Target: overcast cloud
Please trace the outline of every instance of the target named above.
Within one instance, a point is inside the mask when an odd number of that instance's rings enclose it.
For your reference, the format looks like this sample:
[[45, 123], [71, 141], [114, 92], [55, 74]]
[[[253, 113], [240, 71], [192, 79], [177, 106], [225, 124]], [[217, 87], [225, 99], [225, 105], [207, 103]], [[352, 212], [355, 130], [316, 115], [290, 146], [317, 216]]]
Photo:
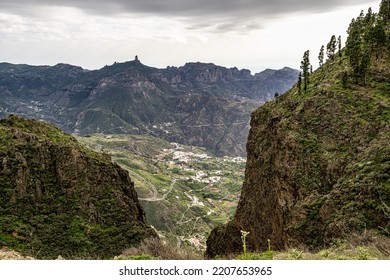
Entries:
[[340, 7], [365, 3], [365, 0], [322, 0], [318, 1], [308, 0], [195, 0], [96, 0], [2, 0], [0, 4], [0, 10], [18, 13], [27, 14], [37, 12], [34, 10], [46, 6], [75, 7], [89, 13], [101, 15], [117, 14], [122, 13], [140, 13], [188, 17], [194, 16], [239, 17], [260, 17], [272, 15], [279, 15], [296, 12], [324, 12], [334, 10]]
[[[181, 64], [193, 60], [233, 66], [255, 68], [253, 65], [263, 65], [256, 68], [284, 66], [291, 66], [293, 59], [299, 62], [299, 58], [295, 58], [313, 45], [317, 48], [332, 34], [340, 34], [346, 30], [351, 19], [359, 14], [359, 5], [365, 8], [379, 6], [379, 0], [237, 0], [0, 0], [0, 61], [42, 64], [52, 64], [56, 62], [68, 62], [88, 68], [98, 68], [117, 60], [128, 60], [137, 54], [150, 60], [149, 66], [156, 66]], [[349, 8], [354, 11], [351, 16]], [[303, 37], [303, 28], [306, 33]]]
[[205, 29], [209, 32], [221, 33], [226, 32], [248, 32], [262, 28], [269, 20], [274, 18], [313, 13], [323, 13], [335, 10], [341, 7], [370, 2], [366, 0], [244, 0], [120, 0], [0, 0], [0, 12], [23, 16], [24, 18], [41, 19], [56, 17], [57, 15], [54, 9], [63, 7], [76, 9], [84, 13], [101, 17], [145, 17], [152, 16], [170, 19], [174, 19], [183, 23], [185, 28], [190, 30]]

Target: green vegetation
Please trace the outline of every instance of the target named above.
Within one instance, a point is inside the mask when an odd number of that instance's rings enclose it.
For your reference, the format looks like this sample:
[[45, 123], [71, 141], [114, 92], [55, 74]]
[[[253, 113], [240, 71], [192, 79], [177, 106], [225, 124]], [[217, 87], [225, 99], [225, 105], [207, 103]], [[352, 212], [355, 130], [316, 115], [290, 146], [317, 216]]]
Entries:
[[329, 59], [333, 59], [335, 58], [336, 50], [337, 41], [336, 40], [336, 36], [334, 35], [333, 34], [328, 44], [327, 45], [327, 55]]
[[[319, 250], [314, 252], [310, 252], [306, 249], [290, 248], [281, 252], [271, 250], [271, 248], [262, 252], [244, 252], [240, 254], [234, 254], [227, 257], [216, 256], [214, 259], [221, 260], [225, 259], [246, 260], [390, 260], [390, 255], [383, 252], [384, 248], [389, 249], [390, 245], [388, 244], [386, 239], [382, 238], [378, 239], [376, 245], [381, 244], [379, 248], [368, 243], [364, 244], [371, 238], [375, 238], [368, 233], [366, 237], [355, 237], [360, 243], [352, 244], [345, 241], [338, 240], [337, 242], [331, 244], [328, 248]], [[202, 252], [195, 250], [191, 247], [185, 246], [178, 247], [174, 239], [164, 239], [166, 240], [152, 238], [144, 240], [139, 245], [127, 249], [120, 255], [114, 258], [120, 260], [147, 260], [151, 259], [158, 260], [199, 260], [204, 259]]]
[[318, 56], [319, 62], [319, 66], [321, 67], [323, 65], [324, 61], [324, 45], [322, 45]]
[[247, 253], [243, 253], [235, 257], [234, 258], [234, 259], [239, 260], [271, 260], [273, 259], [276, 252], [268, 251], [264, 251], [266, 252], [258, 253], [252, 253], [254, 252]]
[[[311, 74], [307, 51], [301, 63], [302, 77], [294, 87], [275, 101], [266, 103], [253, 113], [247, 148], [248, 154], [245, 180], [235, 216], [228, 224], [214, 229], [209, 236], [206, 253], [210, 258], [219, 255], [236, 255], [242, 253], [242, 247], [236, 235], [241, 230], [249, 231], [246, 242], [249, 252], [264, 252], [267, 248], [266, 240], [271, 239], [273, 247], [283, 251], [289, 248], [299, 248], [289, 258], [305, 258], [307, 254], [316, 254], [325, 248], [329, 249], [338, 240], [352, 245], [348, 250], [356, 251], [352, 258], [368, 258], [372, 255], [388, 259], [390, 254], [389, 242], [390, 222], [388, 207], [390, 203], [390, 113], [390, 47], [390, 23], [386, 22], [387, 14], [373, 14], [371, 8], [365, 16], [363, 12], [351, 24], [345, 49], [336, 48], [339, 43], [333, 35], [327, 49], [329, 59], [322, 64], [323, 55], [320, 50], [319, 58], [321, 67]], [[350, 258], [348, 254], [340, 253], [336, 258]], [[383, 1], [381, 5], [387, 7], [389, 1]], [[366, 236], [366, 240], [360, 240], [358, 236]]]
[[384, 50], [389, 49], [390, 42], [388, 29], [386, 32], [386, 18], [382, 11], [378, 14], [373, 13], [370, 8], [365, 16], [363, 10], [357, 19], [352, 20], [348, 30], [349, 35], [347, 39], [345, 52], [349, 59], [349, 63], [351, 68], [351, 76], [354, 77], [356, 82], [366, 82], [366, 76], [370, 65], [373, 61], [378, 59], [383, 54]]
[[5, 246], [38, 259], [53, 259], [60, 255], [66, 258], [109, 258], [119, 253], [125, 248], [138, 243], [145, 237], [156, 235], [145, 223], [144, 215], [137, 200], [135, 191], [127, 173], [117, 165], [112, 163], [109, 157], [95, 152], [82, 146], [71, 136], [62, 132], [53, 126], [36, 120], [29, 120], [16, 116], [10, 116], [0, 122], [0, 161], [0, 248]]
[[76, 137], [79, 141], [96, 150], [105, 152], [111, 155], [112, 159], [129, 171], [130, 175], [134, 182], [141, 203], [146, 213], [147, 220], [163, 237], [179, 236], [181, 246], [191, 246], [196, 250], [204, 251], [206, 238], [213, 227], [227, 222], [233, 216], [241, 189], [244, 175], [245, 162], [244, 158], [217, 157], [209, 153], [203, 148], [186, 146], [168, 142], [151, 136], [139, 135], [109, 135], [93, 134], [87, 137]]
[[247, 253], [246, 237], [249, 233], [250, 232], [242, 231], [241, 229], [241, 237], [243, 245], [242, 244], [243, 248], [243, 255], [246, 255]]
[[[110, 258], [135, 260], [156, 259], [202, 259], [206, 236], [210, 235], [207, 241], [208, 257], [247, 260], [278, 259], [390, 259], [390, 207], [390, 130], [390, 3], [383, 0], [378, 15], [370, 9], [351, 22], [345, 49], [341, 49], [341, 37], [332, 36], [326, 48], [328, 61], [324, 62], [324, 45], [319, 52], [320, 69], [313, 73], [309, 58], [309, 51], [305, 52], [301, 65], [302, 73], [296, 86], [284, 95], [258, 109], [252, 116], [252, 128], [248, 143], [247, 177], [244, 183], [240, 203], [237, 203], [243, 177], [244, 160], [237, 158], [217, 158], [200, 149], [159, 140], [149, 136], [107, 135], [94, 134], [78, 140], [105, 154], [99, 154], [79, 145], [71, 136], [64, 134], [50, 126], [12, 116], [0, 123], [0, 154], [3, 158], [0, 180], [0, 244], [39, 258], [54, 258], [60, 254], [68, 258]], [[111, 157], [130, 173], [136, 184], [137, 191], [148, 221], [153, 225], [161, 238], [144, 239], [149, 235], [156, 236], [144, 223], [143, 212], [138, 204], [127, 173], [111, 162]], [[116, 65], [103, 71], [120, 71], [126, 65]], [[121, 112], [125, 109], [122, 104], [108, 104]], [[142, 221], [127, 223], [134, 213]], [[112, 94], [125, 94], [125, 89], [112, 89]], [[93, 118], [96, 111], [91, 110], [87, 117]], [[102, 115], [97, 120], [106, 121]], [[123, 180], [124, 184], [113, 183]], [[104, 99], [97, 105], [104, 105]], [[114, 112], [104, 112], [113, 116]]]
[[[309, 50], [306, 50], [304, 54], [303, 59], [301, 62], [302, 75], [301, 78], [303, 78], [304, 86], [304, 91], [306, 94], [309, 81], [309, 77], [311, 73], [311, 70], [310, 72], [311, 66], [309, 56]], [[299, 82], [299, 87], [301, 86]]]
[[[296, 183], [303, 195], [312, 197], [301, 205], [307, 213], [307, 220], [293, 230], [305, 235], [305, 243], [311, 248], [317, 248], [325, 242], [324, 230], [335, 225], [345, 234], [357, 230], [374, 227], [383, 234], [389, 233], [389, 220], [383, 215], [384, 203], [390, 202], [389, 167], [389, 149], [390, 137], [388, 129], [390, 101], [388, 80], [390, 75], [389, 67], [390, 55], [388, 48], [390, 40], [390, 26], [384, 24], [383, 15], [373, 14], [370, 8], [366, 15], [362, 12], [358, 18], [352, 21], [345, 50], [339, 50], [340, 56], [335, 55], [336, 38], [334, 35], [328, 45], [328, 54], [329, 60], [310, 76], [310, 82], [303, 96], [298, 84], [288, 93], [279, 99], [277, 103], [270, 102], [257, 111], [273, 113], [273, 118], [284, 119], [285, 130], [290, 131], [290, 136], [301, 151], [296, 160], [301, 164], [294, 169], [295, 174], [290, 180]], [[331, 219], [324, 221], [325, 225], [315, 223], [324, 219], [321, 215], [324, 207], [338, 209]], [[322, 55], [320, 50], [319, 60], [322, 65]], [[329, 199], [337, 196], [337, 199]]]

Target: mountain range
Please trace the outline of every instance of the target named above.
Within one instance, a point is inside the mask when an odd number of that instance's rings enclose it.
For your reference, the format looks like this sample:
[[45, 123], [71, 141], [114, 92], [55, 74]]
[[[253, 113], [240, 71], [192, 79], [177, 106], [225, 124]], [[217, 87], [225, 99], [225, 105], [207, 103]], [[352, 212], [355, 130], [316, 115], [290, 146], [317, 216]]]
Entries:
[[246, 140], [249, 129], [250, 113], [260, 105], [287, 91], [297, 81], [298, 71], [287, 67], [279, 70], [267, 70], [253, 75], [247, 70], [239, 70], [235, 68], [227, 68], [208, 63], [188, 63], [181, 67], [169, 67], [162, 69], [145, 66], [136, 56], [135, 60], [106, 66], [99, 70], [89, 71], [76, 66], [61, 64], [53, 66], [35, 66], [0, 63], [0, 118], [12, 114], [48, 121], [69, 133], [84, 135], [95, 133], [105, 133], [148, 134], [173, 142], [204, 147], [218, 155], [245, 155]]
[[[41, 258], [54, 258], [63, 253], [68, 258], [112, 258], [131, 246], [126, 257], [151, 257], [161, 259], [163, 249], [155, 244], [164, 244], [173, 233], [176, 251], [182, 242], [204, 248], [203, 241], [207, 235], [205, 254], [206, 258], [260, 259], [273, 258], [275, 252], [294, 248], [296, 260], [302, 258], [303, 252], [320, 253], [323, 258], [329, 258], [329, 250], [341, 248], [345, 251], [357, 248], [359, 260], [370, 258], [366, 248], [373, 248], [388, 260], [390, 253], [390, 1], [382, 0], [378, 14], [370, 9], [351, 21], [345, 48], [333, 49], [331, 41], [328, 45], [328, 60], [313, 72], [306, 50], [301, 66], [303, 70], [297, 83], [297, 71], [292, 69], [268, 70], [252, 76], [248, 70], [229, 69], [212, 64], [192, 63], [176, 68], [157, 69], [143, 65], [138, 59], [90, 71], [72, 65], [38, 66], [0, 64], [0, 117], [11, 115], [0, 121], [0, 245]], [[216, 160], [201, 149], [164, 141], [153, 136], [176, 142], [201, 146], [219, 155], [239, 155], [247, 153], [244, 182], [241, 189], [238, 185], [244, 159], [223, 157]], [[94, 151], [81, 144], [73, 137], [46, 123], [17, 116], [13, 113], [50, 121], [66, 131], [86, 136], [76, 138], [98, 151]], [[149, 227], [147, 219], [156, 226]], [[122, 134], [150, 134], [136, 136]], [[139, 185], [137, 194], [134, 181]]]

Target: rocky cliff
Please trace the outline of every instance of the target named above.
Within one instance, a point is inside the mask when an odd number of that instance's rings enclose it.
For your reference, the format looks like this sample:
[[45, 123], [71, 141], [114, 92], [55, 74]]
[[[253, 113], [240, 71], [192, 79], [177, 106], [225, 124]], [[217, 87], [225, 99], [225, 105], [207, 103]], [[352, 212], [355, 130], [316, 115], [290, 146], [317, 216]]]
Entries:
[[296, 82], [299, 71], [288, 68], [277, 70], [267, 70], [252, 76], [248, 70], [239, 70], [235, 68], [227, 68], [208, 63], [188, 63], [181, 67], [171, 67], [161, 69], [145, 66], [137, 59], [123, 63], [116, 63], [95, 71], [87, 71], [75, 66], [60, 64], [52, 67], [42, 66], [15, 65], [4, 63], [0, 63], [0, 116], [5, 116], [12, 113], [51, 122], [65, 131], [84, 135], [97, 132], [111, 133], [147, 134], [175, 142], [204, 147], [220, 155], [245, 155], [245, 145], [249, 127], [250, 113], [261, 104], [273, 98], [276, 93], [282, 94]]
[[139, 242], [146, 237], [155, 235], [154, 231], [146, 224], [144, 212], [140, 205], [132, 182], [129, 177], [128, 173], [112, 162], [108, 156], [96, 153], [79, 145], [75, 139], [56, 128], [40, 121], [25, 119], [12, 115], [0, 121], [0, 247], [6, 246], [39, 258], [56, 258], [60, 255], [66, 258], [109, 258], [120, 253], [126, 248]]
[[[268, 239], [273, 250], [283, 250], [289, 247], [301, 247], [314, 250], [328, 246], [334, 242], [356, 242], [359, 238], [372, 243], [379, 239], [384, 240], [383, 244], [389, 244], [390, 220], [390, 83], [390, 57], [388, 49], [382, 48], [368, 55], [373, 62], [365, 74], [365, 79], [355, 78], [349, 67], [349, 59], [342, 54], [341, 58], [329, 60], [326, 64], [311, 75], [308, 90], [304, 92], [296, 87], [275, 101], [266, 103], [252, 114], [251, 125], [247, 146], [248, 155], [244, 182], [236, 213], [232, 221], [226, 225], [213, 230], [207, 241], [207, 254], [210, 257], [235, 254], [242, 252], [241, 230], [249, 232], [247, 239], [248, 251], [263, 251], [268, 249]], [[389, 245], [384, 249], [390, 254]]]

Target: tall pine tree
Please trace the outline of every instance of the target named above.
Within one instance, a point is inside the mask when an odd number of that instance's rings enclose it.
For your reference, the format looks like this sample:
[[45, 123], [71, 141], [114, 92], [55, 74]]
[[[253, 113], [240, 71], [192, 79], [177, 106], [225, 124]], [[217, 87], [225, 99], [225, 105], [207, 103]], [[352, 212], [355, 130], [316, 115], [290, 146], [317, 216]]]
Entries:
[[302, 86], [302, 74], [300, 71], [299, 73], [297, 85], [298, 89], [298, 94], [300, 94], [302, 89], [301, 90]]
[[389, 36], [386, 32], [390, 18], [390, 0], [382, 0], [379, 14], [373, 13], [371, 7], [365, 16], [363, 10], [359, 17], [351, 22], [348, 31], [348, 37], [346, 43], [346, 55], [348, 56], [350, 65], [352, 69], [352, 73], [356, 80], [356, 82], [363, 81], [365, 82], [367, 72], [370, 66], [372, 59], [381, 57], [384, 52], [383, 50], [390, 47], [390, 40]]
[[324, 45], [322, 45], [318, 56], [319, 62], [319, 66], [321, 67], [323, 65], [324, 61]]
[[380, 4], [380, 6], [379, 15], [384, 22], [384, 24], [388, 24], [386, 23], [390, 22], [390, 0], [382, 0]]
[[308, 50], [304, 52], [303, 61], [302, 59], [301, 64], [300, 68], [302, 69], [302, 74], [304, 89], [305, 94], [307, 91], [307, 87], [309, 83], [309, 79], [311, 66], [309, 56], [309, 50]]
[[340, 58], [342, 57], [342, 53], [341, 51], [342, 47], [341, 34], [338, 38], [337, 42], [338, 48], [338, 53]]
[[365, 78], [365, 75], [368, 68], [370, 55], [365, 40], [365, 29], [366, 31], [364, 11], [362, 11], [357, 19], [353, 19], [348, 29], [348, 37], [346, 43], [346, 54], [349, 58], [350, 65], [352, 69], [352, 73], [355, 78], [357, 83], [361, 79]]
[[337, 36], [333, 35], [330, 40], [330, 41], [327, 45], [327, 55], [329, 59], [334, 59], [334, 56], [336, 52], [336, 46], [337, 42], [336, 37]]

